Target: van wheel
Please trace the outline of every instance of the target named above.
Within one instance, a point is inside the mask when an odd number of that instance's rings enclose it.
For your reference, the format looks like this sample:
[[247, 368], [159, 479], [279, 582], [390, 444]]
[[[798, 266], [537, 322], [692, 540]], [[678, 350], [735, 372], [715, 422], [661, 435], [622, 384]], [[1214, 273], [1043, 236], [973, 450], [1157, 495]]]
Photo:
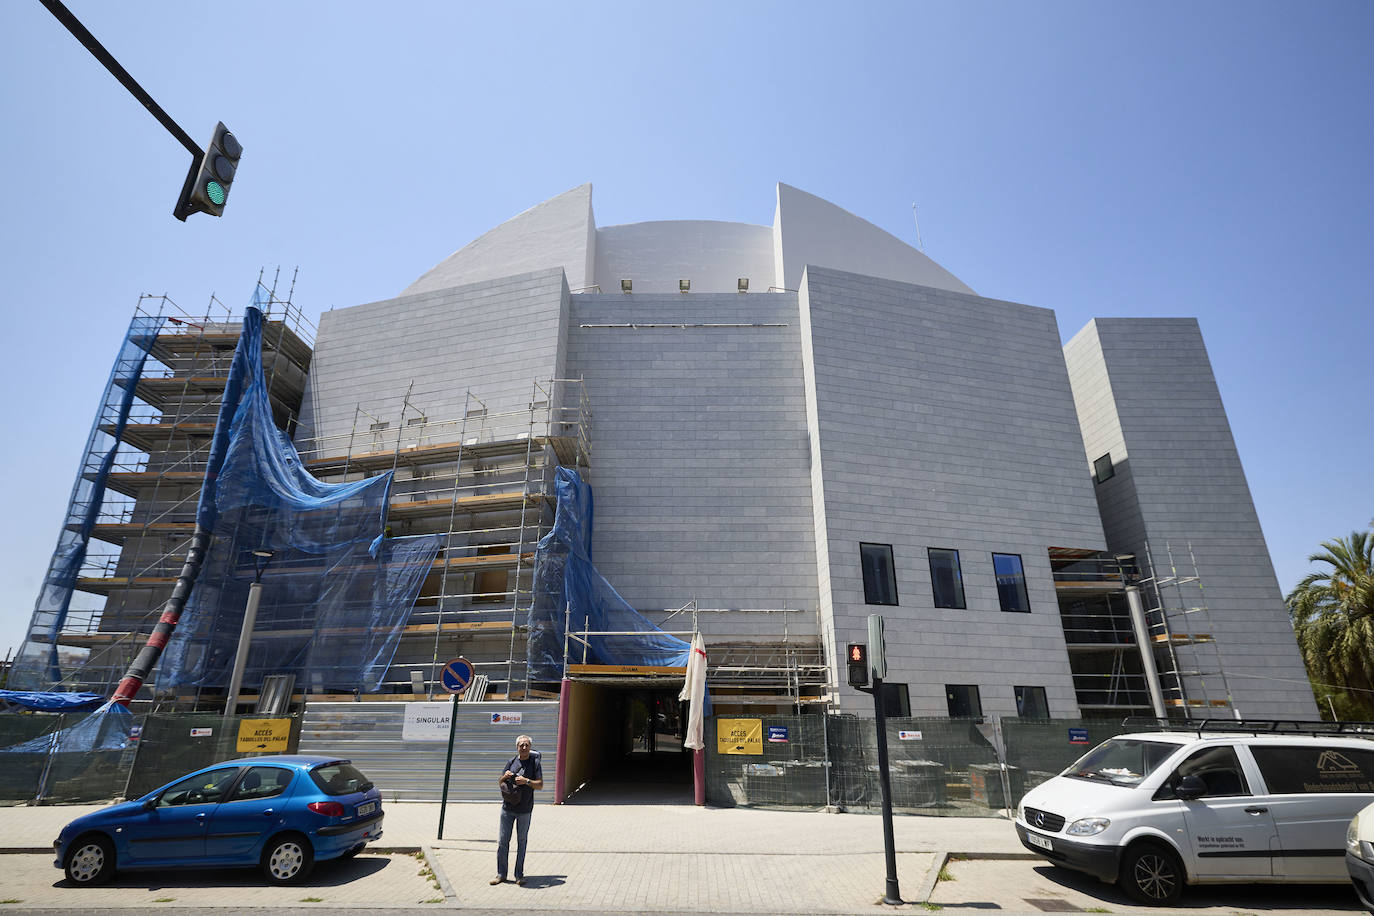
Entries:
[[304, 880], [311, 871], [314, 863], [312, 847], [305, 838], [297, 834], [284, 834], [271, 839], [264, 850], [261, 861], [261, 866], [265, 876], [270, 883], [280, 885], [296, 884]]
[[74, 885], [91, 886], [102, 884], [113, 876], [115, 869], [115, 850], [109, 839], [96, 833], [79, 839], [70, 845], [63, 868], [67, 877]]
[[1161, 844], [1144, 842], [1133, 845], [1128, 849], [1121, 862], [1118, 884], [1125, 893], [1138, 902], [1149, 904], [1173, 904], [1179, 900], [1185, 880], [1185, 873], [1179, 857], [1171, 850]]

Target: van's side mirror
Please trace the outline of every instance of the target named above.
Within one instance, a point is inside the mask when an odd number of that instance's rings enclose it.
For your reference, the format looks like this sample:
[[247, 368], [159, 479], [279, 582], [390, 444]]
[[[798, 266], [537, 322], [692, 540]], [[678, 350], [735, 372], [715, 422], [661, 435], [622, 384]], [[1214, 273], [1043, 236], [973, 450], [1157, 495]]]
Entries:
[[1176, 797], [1183, 800], [1194, 800], [1207, 794], [1207, 785], [1199, 776], [1190, 774], [1184, 777], [1175, 788]]

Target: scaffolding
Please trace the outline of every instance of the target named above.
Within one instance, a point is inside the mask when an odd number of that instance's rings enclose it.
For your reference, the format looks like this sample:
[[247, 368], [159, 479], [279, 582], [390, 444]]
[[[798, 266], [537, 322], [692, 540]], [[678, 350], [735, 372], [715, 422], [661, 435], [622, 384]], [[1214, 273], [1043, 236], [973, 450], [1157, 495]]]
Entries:
[[493, 411], [477, 391], [465, 391], [460, 416], [434, 417], [411, 386], [403, 395], [357, 404], [347, 433], [301, 438], [295, 443], [306, 467], [323, 482], [346, 482], [389, 471], [394, 473], [387, 535], [400, 538], [439, 534], [443, 542], [402, 635], [401, 645], [379, 691], [401, 700], [432, 697], [441, 692], [440, 675], [448, 660], [463, 654], [486, 679], [488, 699], [518, 699], [533, 695], [526, 668], [525, 645], [532, 602], [535, 547], [552, 526], [554, 516], [553, 475], [560, 464], [587, 473], [591, 459], [590, 407], [581, 378], [533, 380], [527, 404], [512, 410]]
[[[167, 296], [142, 295], [137, 303], [128, 341], [137, 341], [120, 352], [78, 476], [59, 547], [44, 587], [46, 596], [65, 541], [80, 538], [81, 561], [70, 581], [70, 604], [50, 623], [39, 619], [45, 614], [36, 607], [29, 640], [45, 628], [58, 662], [56, 675], [45, 677], [42, 687], [109, 693], [154, 626], [184, 561], [220, 403], [241, 329], [241, 315], [212, 296], [202, 314], [188, 313]], [[278, 294], [279, 270], [268, 287], [260, 274], [258, 300], [264, 311], [263, 357], [275, 421], [281, 429], [291, 431], [296, 421], [312, 351], [314, 328], [291, 300], [294, 274], [283, 299]]]
[[1168, 572], [1166, 576], [1159, 573], [1149, 546], [1145, 546], [1146, 576], [1139, 581], [1146, 604], [1147, 627], [1158, 664], [1161, 689], [1167, 708], [1181, 711], [1184, 718], [1208, 718], [1223, 714], [1238, 715], [1227, 681], [1203, 584], [1191, 541], [1186, 544], [1187, 561], [1192, 573], [1180, 572], [1172, 544], [1165, 540], [1164, 551]]

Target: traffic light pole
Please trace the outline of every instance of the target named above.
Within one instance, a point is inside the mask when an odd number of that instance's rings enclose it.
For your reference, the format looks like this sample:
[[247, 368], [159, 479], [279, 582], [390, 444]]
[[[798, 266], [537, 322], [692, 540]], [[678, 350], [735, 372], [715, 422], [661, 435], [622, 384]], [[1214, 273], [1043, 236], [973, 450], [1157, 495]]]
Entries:
[[[64, 5], [60, 0], [39, 0], [77, 39], [189, 152], [199, 161], [204, 151], [154, 100]], [[194, 174], [188, 177], [188, 182], [194, 181]]]
[[875, 676], [870, 691], [874, 698], [882, 809], [882, 820], [884, 837], [886, 868], [886, 881], [883, 902], [890, 905], [899, 905], [903, 903], [900, 893], [896, 869], [895, 843], [890, 783], [890, 774], [883, 693], [883, 680]]

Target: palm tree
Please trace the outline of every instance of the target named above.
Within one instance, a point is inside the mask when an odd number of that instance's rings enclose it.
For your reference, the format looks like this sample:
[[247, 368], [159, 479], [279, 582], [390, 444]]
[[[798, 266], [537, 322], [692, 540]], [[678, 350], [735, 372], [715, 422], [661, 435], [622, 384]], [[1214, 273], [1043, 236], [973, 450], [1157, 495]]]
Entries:
[[1286, 599], [1300, 650], [1313, 685], [1328, 685], [1316, 693], [1333, 692], [1341, 717], [1374, 721], [1374, 533], [1353, 531], [1350, 537], [1321, 543], [1322, 551], [1311, 555], [1309, 561], [1330, 567], [1311, 573], [1298, 583]]

